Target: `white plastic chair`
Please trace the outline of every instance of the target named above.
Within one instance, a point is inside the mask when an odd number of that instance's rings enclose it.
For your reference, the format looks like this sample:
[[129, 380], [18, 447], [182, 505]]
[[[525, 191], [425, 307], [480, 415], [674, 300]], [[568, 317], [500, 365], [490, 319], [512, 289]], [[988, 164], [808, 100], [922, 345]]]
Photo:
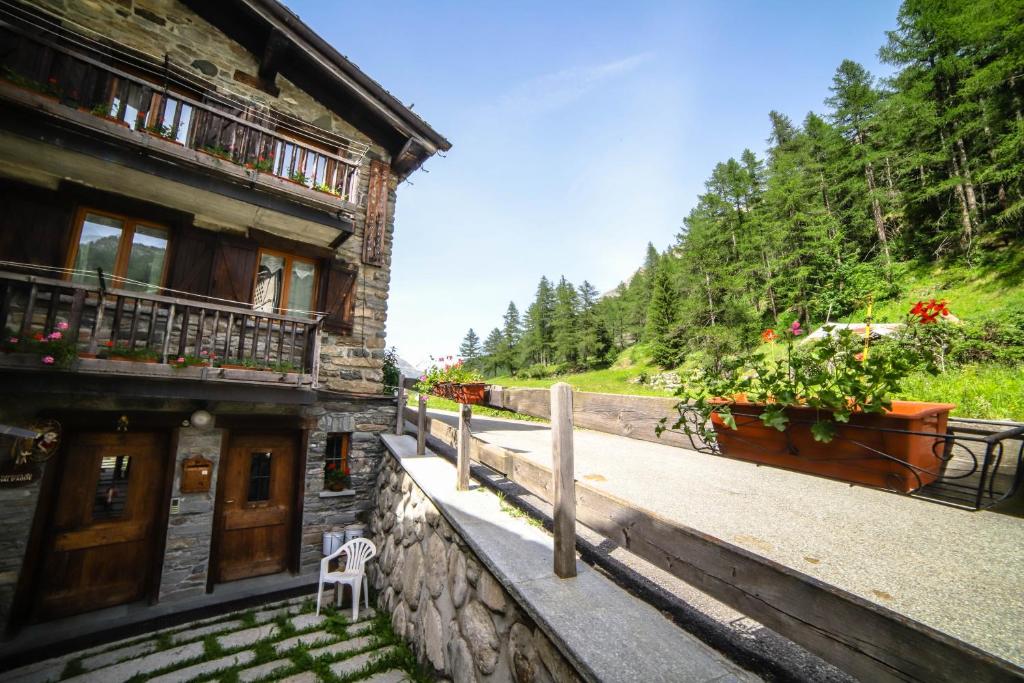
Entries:
[[[319, 616], [324, 587], [325, 583], [335, 584], [335, 590], [340, 592], [342, 585], [350, 585], [352, 592], [352, 621], [358, 620], [358, 608], [360, 591], [362, 587], [366, 607], [369, 609], [367, 580], [364, 569], [366, 562], [376, 555], [376, 546], [366, 538], [358, 537], [344, 544], [335, 552], [321, 560], [317, 604], [317, 612]], [[346, 557], [344, 571], [328, 571], [330, 561], [344, 553]]]

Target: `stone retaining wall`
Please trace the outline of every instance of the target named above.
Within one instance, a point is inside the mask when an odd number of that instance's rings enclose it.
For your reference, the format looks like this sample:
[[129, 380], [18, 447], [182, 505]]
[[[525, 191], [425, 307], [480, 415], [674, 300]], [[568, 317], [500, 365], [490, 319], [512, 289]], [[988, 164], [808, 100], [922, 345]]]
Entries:
[[389, 612], [395, 632], [405, 637], [421, 662], [457, 683], [480, 681], [557, 682], [580, 681], [579, 676], [551, 642], [490, 573], [392, 455], [387, 455], [377, 480], [376, 503], [371, 519], [371, 533], [380, 555], [368, 565], [369, 580], [378, 593], [378, 608]]

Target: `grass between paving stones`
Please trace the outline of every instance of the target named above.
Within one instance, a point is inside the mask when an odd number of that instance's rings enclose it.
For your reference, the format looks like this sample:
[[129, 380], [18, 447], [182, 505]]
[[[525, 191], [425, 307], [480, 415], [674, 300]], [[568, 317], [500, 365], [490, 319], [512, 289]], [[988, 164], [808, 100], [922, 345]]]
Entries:
[[[306, 671], [312, 671], [329, 683], [349, 683], [379, 672], [397, 668], [402, 670], [419, 683], [428, 683], [434, 679], [416, 660], [410, 649], [391, 629], [387, 614], [379, 613], [367, 623], [351, 624], [342, 612], [328, 606], [322, 612], [326, 618], [320, 623], [298, 631], [291, 623], [291, 618], [307, 612], [304, 605], [288, 615], [280, 615], [273, 621], [279, 630], [273, 636], [249, 645], [226, 649], [220, 646], [216, 638], [252, 627], [249, 619], [240, 619], [242, 626], [216, 634], [203, 637], [204, 655], [180, 661], [166, 667], [132, 677], [128, 683], [141, 683], [150, 678], [198, 664], [250, 650], [254, 652], [254, 659], [245, 663], [195, 677], [188, 683], [198, 683], [217, 680], [221, 683], [237, 683], [239, 674], [243, 670], [281, 659], [291, 662], [276, 673], [259, 680], [270, 682]], [[391, 652], [372, 661], [356, 672], [344, 677], [335, 676], [329, 668], [338, 662], [388, 646], [396, 648]], [[372, 636], [370, 644], [360, 649], [334, 655], [311, 656], [309, 651], [329, 644], [363, 636]], [[328, 642], [311, 645], [297, 645], [283, 653], [278, 653], [274, 647], [276, 643], [295, 636], [322, 630], [335, 637]]]

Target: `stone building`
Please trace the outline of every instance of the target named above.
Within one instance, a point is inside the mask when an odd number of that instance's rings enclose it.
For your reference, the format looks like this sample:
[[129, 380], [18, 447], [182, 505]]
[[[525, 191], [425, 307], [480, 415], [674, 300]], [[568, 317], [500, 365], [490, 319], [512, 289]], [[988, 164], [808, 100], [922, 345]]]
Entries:
[[323, 533], [366, 517], [382, 450], [378, 434], [395, 423], [395, 401], [382, 376], [396, 186], [449, 142], [275, 0], [0, 0], [0, 327], [5, 332], [0, 349], [0, 471], [0, 618], [9, 637], [46, 624], [119, 626], [171, 611], [309, 584], [315, 580]]

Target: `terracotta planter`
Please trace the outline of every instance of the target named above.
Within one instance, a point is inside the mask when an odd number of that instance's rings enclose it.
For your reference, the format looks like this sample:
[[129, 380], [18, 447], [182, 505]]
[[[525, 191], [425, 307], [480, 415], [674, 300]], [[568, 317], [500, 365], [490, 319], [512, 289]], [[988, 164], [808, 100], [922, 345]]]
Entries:
[[347, 482], [344, 480], [331, 479], [327, 484], [328, 490], [336, 492], [343, 491], [347, 489]]
[[486, 383], [468, 383], [464, 384], [451, 384], [453, 396], [453, 400], [461, 404], [469, 404], [473, 405], [480, 404], [484, 402], [486, 387]]
[[84, 352], [78, 352], [78, 357], [85, 359], [95, 359], [98, 357], [96, 353]]
[[231, 364], [220, 364], [219, 369], [243, 370], [254, 369], [256, 368], [249, 368], [245, 365]]
[[[854, 414], [849, 421], [854, 427], [838, 426], [836, 436], [829, 444], [815, 441], [809, 427], [815, 422], [816, 410], [811, 408], [787, 408], [786, 413], [790, 420], [785, 433], [766, 426], [759, 419], [764, 405], [738, 402], [733, 408], [738, 430], [729, 429], [716, 414], [712, 414], [712, 422], [723, 454], [730, 457], [856, 483], [885, 488], [907, 493], [935, 481], [942, 473], [946, 462], [942, 458], [949, 411], [956, 406], [952, 404], [893, 401], [891, 412], [877, 414]], [[883, 430], [903, 430], [925, 434], [903, 434]], [[887, 455], [900, 462], [881, 456], [879, 452]]]

